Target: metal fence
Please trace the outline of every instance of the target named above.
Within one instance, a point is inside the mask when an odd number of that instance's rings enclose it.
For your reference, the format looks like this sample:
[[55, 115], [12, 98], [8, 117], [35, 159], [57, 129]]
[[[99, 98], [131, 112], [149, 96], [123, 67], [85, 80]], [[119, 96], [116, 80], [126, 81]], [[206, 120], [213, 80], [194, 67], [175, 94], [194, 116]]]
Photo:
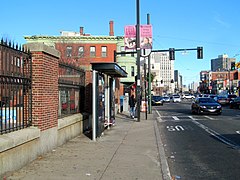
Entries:
[[8, 133], [14, 131], [22, 129], [31, 125], [32, 113], [32, 99], [31, 86], [32, 70], [32, 66], [31, 53], [24, 48], [24, 46], [18, 46], [13, 43], [5, 41], [2, 39], [0, 43], [0, 134]]

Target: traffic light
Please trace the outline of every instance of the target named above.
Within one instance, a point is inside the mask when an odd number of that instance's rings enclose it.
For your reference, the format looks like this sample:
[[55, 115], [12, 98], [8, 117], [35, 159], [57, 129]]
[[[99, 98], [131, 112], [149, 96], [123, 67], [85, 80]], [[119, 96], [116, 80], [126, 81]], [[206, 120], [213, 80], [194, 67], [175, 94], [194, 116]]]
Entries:
[[175, 49], [173, 48], [169, 48], [169, 60], [175, 60]]
[[174, 83], [174, 81], [175, 80], [171, 79], [171, 83]]
[[162, 83], [160, 84], [163, 84], [163, 80], [159, 81]]
[[235, 70], [235, 62], [231, 62], [231, 70]]
[[203, 47], [197, 47], [197, 59], [203, 59]]

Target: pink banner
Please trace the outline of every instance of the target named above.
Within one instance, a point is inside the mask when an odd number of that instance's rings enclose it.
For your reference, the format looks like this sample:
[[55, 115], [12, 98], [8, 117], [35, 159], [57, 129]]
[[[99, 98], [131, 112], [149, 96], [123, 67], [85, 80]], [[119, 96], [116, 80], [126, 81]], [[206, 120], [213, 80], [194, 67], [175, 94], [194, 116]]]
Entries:
[[124, 37], [124, 41], [125, 49], [136, 49], [136, 26], [134, 25], [128, 25], [130, 26], [125, 26], [124, 31], [125, 36]]
[[140, 28], [140, 48], [143, 49], [152, 49], [152, 26], [150, 25], [141, 25]]
[[[143, 49], [152, 49], [152, 26], [150, 25], [141, 25], [140, 28], [140, 48]], [[124, 41], [125, 49], [136, 49], [136, 26], [134, 25], [127, 25], [129, 26], [125, 26], [124, 31]]]

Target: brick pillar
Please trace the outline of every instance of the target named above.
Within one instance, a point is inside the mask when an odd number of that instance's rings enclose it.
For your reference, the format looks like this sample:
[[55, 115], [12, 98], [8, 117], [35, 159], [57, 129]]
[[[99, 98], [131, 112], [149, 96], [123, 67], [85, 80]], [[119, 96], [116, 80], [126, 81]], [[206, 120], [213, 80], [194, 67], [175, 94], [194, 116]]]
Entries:
[[33, 126], [37, 126], [42, 131], [55, 127], [57, 127], [58, 119], [58, 75], [59, 61], [60, 53], [56, 50], [52, 48], [41, 43], [30, 43], [25, 45], [29, 48], [32, 54], [32, 118]]

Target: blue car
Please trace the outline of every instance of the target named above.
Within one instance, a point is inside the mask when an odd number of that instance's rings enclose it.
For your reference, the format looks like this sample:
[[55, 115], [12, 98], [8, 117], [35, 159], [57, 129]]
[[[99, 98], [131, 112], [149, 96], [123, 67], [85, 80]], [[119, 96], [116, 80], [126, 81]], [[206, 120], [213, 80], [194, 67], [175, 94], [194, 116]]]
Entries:
[[163, 101], [164, 103], [163, 97], [159, 96], [152, 96], [152, 105], [163, 105]]

